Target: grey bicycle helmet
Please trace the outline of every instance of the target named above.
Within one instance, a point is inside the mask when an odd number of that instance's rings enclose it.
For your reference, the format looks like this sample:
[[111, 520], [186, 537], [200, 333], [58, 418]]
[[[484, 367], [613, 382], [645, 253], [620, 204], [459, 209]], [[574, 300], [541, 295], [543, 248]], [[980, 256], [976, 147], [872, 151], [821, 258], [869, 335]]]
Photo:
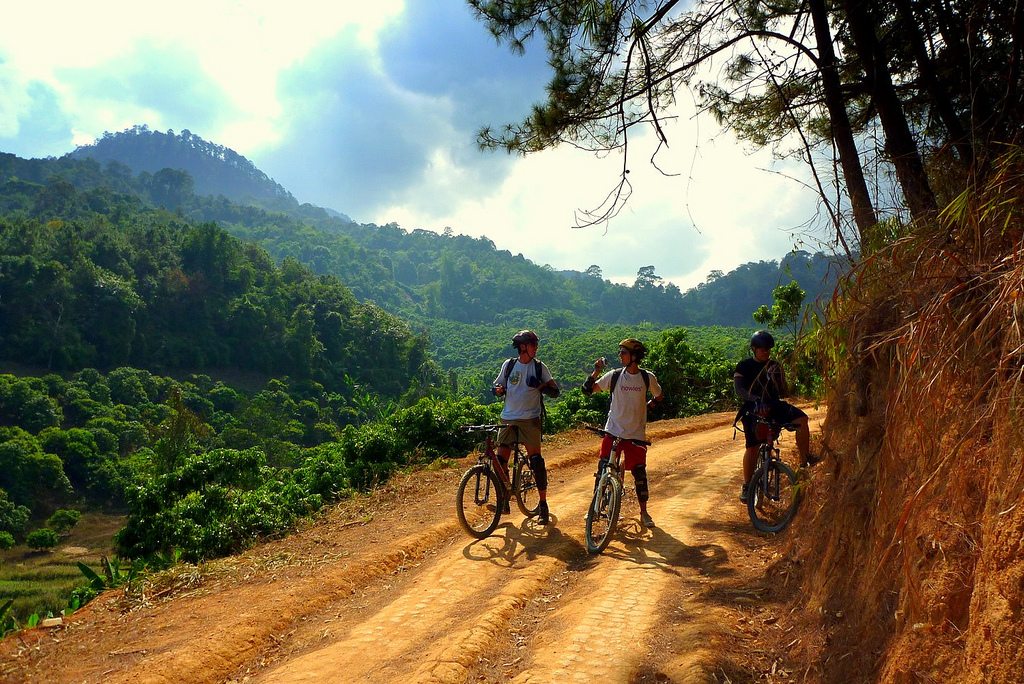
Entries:
[[518, 350], [520, 349], [521, 345], [532, 343], [540, 343], [537, 334], [530, 330], [522, 330], [512, 337], [512, 346]]
[[751, 348], [757, 348], [770, 349], [774, 347], [775, 343], [774, 337], [769, 332], [764, 330], [760, 330], [753, 334], [750, 340], [750, 344]]

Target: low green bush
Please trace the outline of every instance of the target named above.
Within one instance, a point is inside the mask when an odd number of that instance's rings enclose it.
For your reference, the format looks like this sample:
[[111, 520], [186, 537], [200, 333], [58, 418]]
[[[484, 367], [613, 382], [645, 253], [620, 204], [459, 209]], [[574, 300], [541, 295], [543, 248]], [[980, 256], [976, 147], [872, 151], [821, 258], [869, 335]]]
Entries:
[[26, 538], [26, 545], [37, 550], [44, 550], [54, 548], [59, 542], [59, 537], [57, 532], [48, 528], [39, 528], [29, 533]]

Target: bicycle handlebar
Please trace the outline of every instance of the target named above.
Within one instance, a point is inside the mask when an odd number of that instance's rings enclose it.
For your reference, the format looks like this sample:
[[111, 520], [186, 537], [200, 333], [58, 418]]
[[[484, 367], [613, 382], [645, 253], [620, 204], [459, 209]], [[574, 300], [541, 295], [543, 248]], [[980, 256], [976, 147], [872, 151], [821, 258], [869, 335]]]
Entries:
[[502, 426], [501, 424], [485, 424], [483, 425], [466, 425], [460, 426], [460, 429], [467, 432], [496, 431], [500, 430]]
[[759, 415], [748, 411], [734, 421], [733, 428], [741, 432], [746, 432], [743, 428], [742, 417], [749, 416], [753, 419], [755, 423], [767, 425], [772, 429], [778, 431], [784, 429], [788, 431], [795, 431], [798, 427], [792, 423], [783, 423], [770, 418]]
[[[608, 435], [619, 440], [623, 439], [601, 428], [589, 425], [583, 425], [582, 427], [602, 436]], [[629, 441], [639, 446], [650, 446], [652, 442], [638, 439], [629, 439]]]

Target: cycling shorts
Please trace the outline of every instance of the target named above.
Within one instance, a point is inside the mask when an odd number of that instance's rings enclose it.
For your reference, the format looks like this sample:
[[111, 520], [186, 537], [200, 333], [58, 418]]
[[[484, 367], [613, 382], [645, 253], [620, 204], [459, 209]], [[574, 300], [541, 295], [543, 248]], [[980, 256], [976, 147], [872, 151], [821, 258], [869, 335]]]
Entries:
[[[503, 427], [499, 431], [497, 440], [500, 446], [510, 446], [517, 441], [517, 431], [519, 442], [524, 445], [527, 455], [539, 454], [541, 450], [542, 418], [537, 418], [517, 420], [502, 420]], [[518, 427], [518, 431], [514, 428]]]
[[[643, 445], [637, 445], [632, 440], [624, 439], [619, 442], [618, 448], [623, 455], [623, 466], [625, 471], [629, 471], [637, 465], [646, 465], [647, 446]], [[611, 454], [611, 449], [614, 438], [610, 435], [605, 435], [602, 440], [600, 450], [600, 458], [609, 458]]]

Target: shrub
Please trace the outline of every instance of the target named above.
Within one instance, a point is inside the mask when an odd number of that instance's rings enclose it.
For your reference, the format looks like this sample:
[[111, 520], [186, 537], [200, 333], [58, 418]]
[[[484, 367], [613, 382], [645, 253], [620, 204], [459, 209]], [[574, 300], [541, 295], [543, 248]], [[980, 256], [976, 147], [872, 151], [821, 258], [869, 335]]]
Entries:
[[67, 534], [79, 521], [82, 515], [79, 511], [71, 509], [57, 509], [50, 517], [47, 521], [47, 527], [54, 530], [60, 535]]
[[56, 531], [48, 528], [39, 528], [28, 534], [26, 538], [26, 545], [33, 549], [40, 550], [51, 549], [57, 545], [59, 541], [59, 537]]
[[15, 540], [13, 536], [8, 532], [4, 531], [0, 531], [0, 550], [4, 550], [12, 548], [15, 544]]
[[20, 535], [24, 532], [31, 514], [30, 510], [26, 507], [22, 505], [18, 505], [9, 499], [7, 493], [4, 489], [0, 488], [0, 532], [5, 532]]

